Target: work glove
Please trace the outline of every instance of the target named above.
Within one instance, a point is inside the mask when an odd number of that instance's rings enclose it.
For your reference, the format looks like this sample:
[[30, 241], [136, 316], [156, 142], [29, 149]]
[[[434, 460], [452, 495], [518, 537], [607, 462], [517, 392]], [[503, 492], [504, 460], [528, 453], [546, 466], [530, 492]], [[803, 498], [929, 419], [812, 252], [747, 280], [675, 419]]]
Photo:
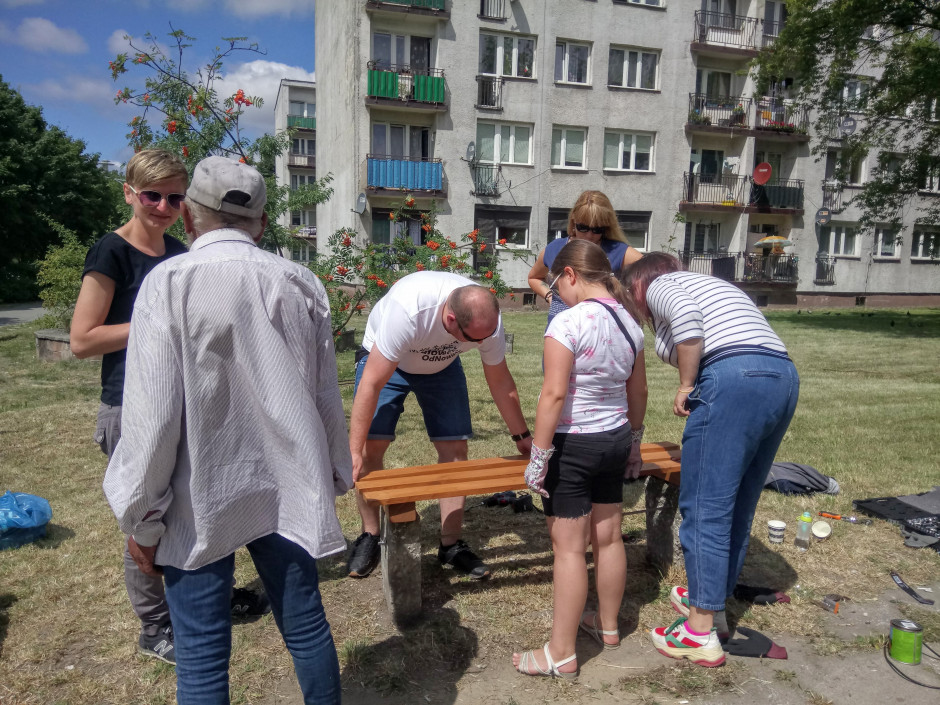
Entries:
[[645, 425], [641, 425], [639, 428], [632, 430], [632, 443], [625, 470], [624, 479], [629, 480], [637, 479], [642, 468], [643, 463], [641, 455], [641, 448], [642, 440], [645, 429]]
[[525, 471], [525, 479], [529, 488], [543, 497], [548, 498], [549, 496], [548, 492], [543, 489], [544, 481], [547, 474], [549, 461], [555, 449], [553, 446], [548, 449], [543, 449], [533, 444], [531, 450], [530, 459]]

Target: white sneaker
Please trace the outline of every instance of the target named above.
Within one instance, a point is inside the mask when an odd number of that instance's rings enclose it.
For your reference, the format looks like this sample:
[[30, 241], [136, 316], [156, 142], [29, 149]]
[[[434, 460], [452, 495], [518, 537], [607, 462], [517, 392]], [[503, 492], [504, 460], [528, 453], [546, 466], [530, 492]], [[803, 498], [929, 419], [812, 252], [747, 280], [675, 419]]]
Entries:
[[660, 653], [671, 658], [680, 659], [687, 659], [697, 664], [707, 667], [716, 667], [725, 663], [725, 655], [718, 638], [716, 630], [712, 629], [707, 636], [700, 636], [691, 634], [686, 627], [686, 618], [680, 618], [668, 627], [659, 627], [652, 630], [650, 634], [654, 646]]

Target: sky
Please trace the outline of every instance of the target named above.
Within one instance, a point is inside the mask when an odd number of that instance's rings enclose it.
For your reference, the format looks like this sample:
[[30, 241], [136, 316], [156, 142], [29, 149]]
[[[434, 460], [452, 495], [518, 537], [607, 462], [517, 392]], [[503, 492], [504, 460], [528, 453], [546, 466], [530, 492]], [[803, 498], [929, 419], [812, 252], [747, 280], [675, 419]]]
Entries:
[[84, 141], [87, 153], [98, 153], [101, 159], [124, 163], [133, 153], [127, 142], [128, 121], [140, 111], [132, 106], [114, 104], [114, 96], [121, 87], [142, 85], [145, 72], [128, 61], [129, 71], [113, 81], [107, 64], [119, 53], [133, 53], [124, 37], [129, 35], [141, 49], [147, 45], [143, 35], [152, 34], [161, 42], [173, 41], [168, 32], [181, 29], [196, 40], [184, 55], [184, 67], [192, 72], [206, 64], [223, 37], [243, 36], [258, 44], [264, 55], [245, 53], [230, 60], [223, 69], [224, 80], [218, 87], [220, 94], [233, 93], [239, 88], [265, 100], [262, 109], [249, 108], [240, 120], [250, 138], [274, 130], [273, 111], [280, 78], [314, 81], [314, 0], [0, 0], [0, 76], [30, 104], [41, 108], [46, 122], [62, 128], [69, 136]]

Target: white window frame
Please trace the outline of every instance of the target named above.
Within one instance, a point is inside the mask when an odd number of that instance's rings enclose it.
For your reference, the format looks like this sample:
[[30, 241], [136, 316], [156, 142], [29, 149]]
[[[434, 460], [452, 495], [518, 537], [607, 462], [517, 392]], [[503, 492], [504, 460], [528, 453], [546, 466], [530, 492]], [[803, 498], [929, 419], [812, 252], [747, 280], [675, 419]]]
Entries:
[[[656, 91], [660, 89], [659, 78], [659, 70], [661, 62], [661, 50], [630, 46], [616, 45], [611, 45], [609, 49], [609, 68], [613, 63], [613, 52], [619, 52], [623, 54], [622, 70], [619, 83], [611, 83], [610, 69], [608, 69], [608, 86], [612, 86], [640, 90]], [[652, 87], [640, 85], [641, 79], [644, 75], [644, 67], [651, 61], [655, 62], [653, 73], [653, 83]], [[629, 82], [630, 61], [630, 54], [637, 54], [636, 63], [635, 82], [632, 86]]]
[[[820, 234], [824, 230], [828, 229], [829, 233], [827, 250], [828, 254], [835, 257], [858, 258], [859, 238], [858, 228], [852, 225], [839, 223], [832, 223], [821, 227]], [[852, 251], [847, 251], [847, 235], [851, 235]]]
[[[900, 258], [899, 251], [898, 233], [888, 227], [876, 227], [875, 232], [874, 241], [873, 258], [877, 260], [896, 260]], [[885, 254], [886, 236], [889, 236], [892, 248], [890, 254]]]
[[[532, 165], [532, 145], [534, 128], [533, 124], [511, 123], [496, 121], [480, 120], [477, 124], [477, 158], [480, 163], [495, 164]], [[482, 154], [481, 141], [479, 133], [479, 127], [485, 125], [494, 127], [493, 150], [493, 159], [488, 159]], [[528, 147], [525, 161], [515, 161], [516, 141], [517, 130], [528, 130]], [[507, 150], [508, 159], [503, 159], [503, 140], [508, 140]]]
[[[555, 150], [555, 144], [556, 132], [559, 133], [559, 147], [558, 152], [561, 163], [555, 163], [553, 154], [551, 160], [551, 167], [555, 169], [573, 169], [587, 171], [587, 151], [588, 127], [557, 126], [553, 126], [552, 131], [552, 138], [551, 149], [554, 154]], [[567, 145], [570, 132], [581, 132], [583, 135], [580, 165], [572, 165], [566, 164]]]
[[918, 190], [925, 193], [940, 193], [940, 157], [933, 157], [931, 163], [927, 165], [924, 175], [924, 181], [923, 186], [918, 185]]
[[[370, 128], [370, 154], [378, 158], [386, 157], [392, 159], [433, 159], [434, 147], [434, 133], [432, 128], [424, 125], [412, 125], [390, 122], [372, 121]], [[413, 130], [421, 131], [428, 130], [428, 152], [426, 156], [411, 154], [412, 136], [411, 134]], [[403, 128], [403, 154], [399, 156], [393, 156], [391, 150], [391, 131], [393, 127]], [[375, 151], [375, 130], [376, 126], [384, 126], [385, 130], [386, 152], [382, 154]]]
[[[288, 108], [289, 110], [288, 115], [296, 117], [315, 117], [315, 103], [309, 103], [301, 101], [290, 100]], [[300, 110], [300, 113], [295, 111]]]
[[649, 6], [656, 7], [665, 7], [665, 0], [615, 0], [616, 2], [620, 2], [626, 4], [633, 4]]
[[847, 108], [850, 112], [863, 112], [867, 104], [867, 96], [871, 86], [872, 80], [870, 77], [862, 76], [854, 76], [847, 79], [843, 87], [842, 96]]
[[[857, 181], [851, 179], [853, 169], [850, 166], [848, 178], [843, 184], [849, 186], [858, 186], [866, 183], [866, 158], [861, 158], [857, 164], [859, 177]], [[829, 153], [834, 154], [834, 169], [841, 159], [842, 150], [836, 149], [831, 149], [827, 151], [827, 161]], [[826, 180], [832, 183], [839, 183], [834, 173], [832, 176], [825, 176]]]
[[[916, 261], [920, 260], [935, 261], [940, 257], [940, 231], [936, 230], [915, 230], [912, 236], [911, 260]], [[932, 245], [929, 243], [932, 239]]]
[[293, 173], [290, 176], [290, 184], [291, 190], [296, 190], [301, 186], [311, 185], [315, 182], [316, 178], [313, 174]]
[[[642, 173], [655, 173], [655, 133], [612, 130], [606, 130], [604, 138], [604, 156], [605, 162], [603, 167], [605, 171], [622, 171]], [[637, 138], [649, 138], [650, 142], [649, 149], [649, 169], [636, 168], [637, 144]], [[616, 135], [619, 140], [617, 166], [609, 166], [606, 162], [608, 136]], [[624, 154], [628, 151], [630, 155], [630, 165], [623, 165]]]
[[315, 138], [300, 138], [294, 137], [292, 140], [290, 155], [315, 156], [315, 146], [316, 142]]
[[291, 227], [304, 227], [315, 226], [316, 224], [315, 210], [302, 210], [298, 211], [291, 211], [290, 213]]
[[[479, 52], [478, 63], [480, 75], [497, 76], [506, 76], [525, 79], [535, 79], [537, 60], [537, 37], [533, 35], [511, 34], [488, 32], [480, 32]], [[519, 75], [519, 47], [520, 41], [532, 41], [532, 63], [530, 76]], [[483, 43], [484, 37], [495, 38], [496, 43], [495, 66], [495, 71], [485, 71], [483, 65]], [[505, 73], [506, 49], [506, 42], [508, 38], [512, 43], [510, 61], [510, 71]]]
[[[592, 46], [590, 42], [559, 39], [556, 42], [555, 54], [554, 83], [573, 85], [591, 85]], [[571, 52], [574, 48], [586, 50], [586, 61], [584, 81], [571, 80], [570, 75], [571, 67]], [[559, 65], [559, 49], [562, 53], [560, 67]], [[560, 68], [561, 77], [557, 74]]]

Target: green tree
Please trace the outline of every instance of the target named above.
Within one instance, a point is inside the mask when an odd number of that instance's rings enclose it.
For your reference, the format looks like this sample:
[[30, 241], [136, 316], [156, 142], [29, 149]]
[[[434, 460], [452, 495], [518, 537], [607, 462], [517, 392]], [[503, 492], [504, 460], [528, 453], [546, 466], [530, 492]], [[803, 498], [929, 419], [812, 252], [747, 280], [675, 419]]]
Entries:
[[[85, 144], [68, 136], [58, 127], [47, 125], [38, 107], [31, 106], [0, 77], [0, 209], [4, 214], [0, 224], [0, 278], [6, 279], [33, 266], [33, 262], [43, 256], [49, 246], [61, 243], [58, 225], [71, 231], [80, 242], [89, 242], [115, 225], [120, 217], [113, 181], [98, 165], [98, 155], [85, 154]], [[28, 283], [36, 272], [31, 268], [32, 275], [21, 280]], [[5, 292], [7, 298], [14, 298], [16, 292]]]
[[[834, 146], [841, 150], [836, 176], [843, 183], [850, 164], [871, 153], [869, 180], [851, 201], [861, 208], [864, 227], [887, 222], [899, 225], [902, 211], [915, 208], [919, 223], [940, 223], [939, 199], [918, 199], [918, 192], [926, 187], [936, 190], [940, 172], [940, 50], [937, 38], [940, 31], [940, 4], [934, 0], [787, 0], [787, 21], [778, 38], [757, 60], [759, 89], [764, 89], [777, 78], [796, 78], [800, 103], [817, 111], [814, 153], [821, 155]], [[846, 117], [855, 118], [858, 128], [851, 134], [839, 129]]]

